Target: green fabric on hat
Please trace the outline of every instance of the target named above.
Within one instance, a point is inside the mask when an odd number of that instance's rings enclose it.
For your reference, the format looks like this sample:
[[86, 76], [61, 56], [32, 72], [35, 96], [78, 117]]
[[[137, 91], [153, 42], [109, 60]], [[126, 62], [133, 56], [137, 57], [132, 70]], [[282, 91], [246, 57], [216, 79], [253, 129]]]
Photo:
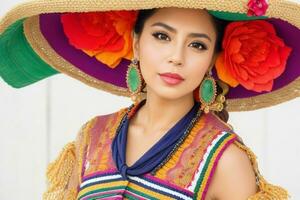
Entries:
[[215, 17], [223, 20], [234, 21], [241, 21], [252, 20], [263, 19], [267, 19], [267, 17], [265, 16], [248, 16], [247, 14], [243, 13], [233, 13], [221, 11], [217, 11], [209, 10], [208, 12]]
[[31, 84], [50, 76], [59, 73], [42, 60], [34, 51], [26, 39], [23, 28], [23, 23], [24, 19], [17, 21], [8, 28], [4, 33], [0, 35], [0, 75], [3, 79], [6, 82], [13, 87], [18, 88], [24, 87]]

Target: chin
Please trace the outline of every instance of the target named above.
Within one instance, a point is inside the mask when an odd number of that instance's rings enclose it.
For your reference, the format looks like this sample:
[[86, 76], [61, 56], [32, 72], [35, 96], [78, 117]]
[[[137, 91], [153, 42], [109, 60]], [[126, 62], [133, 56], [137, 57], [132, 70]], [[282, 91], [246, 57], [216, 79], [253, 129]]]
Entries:
[[168, 89], [169, 88], [163, 89], [162, 87], [155, 90], [152, 90], [155, 95], [163, 99], [169, 100], [171, 101], [180, 99], [186, 97], [190, 95], [193, 97], [193, 90], [187, 93], [188, 92], [181, 90], [183, 89], [174, 89], [176, 88]]

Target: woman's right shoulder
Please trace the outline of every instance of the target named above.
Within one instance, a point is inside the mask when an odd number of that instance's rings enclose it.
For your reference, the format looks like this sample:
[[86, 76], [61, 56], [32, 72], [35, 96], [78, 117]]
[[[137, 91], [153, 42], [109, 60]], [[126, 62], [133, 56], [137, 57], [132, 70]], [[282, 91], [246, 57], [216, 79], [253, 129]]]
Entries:
[[117, 128], [128, 109], [129, 108], [121, 108], [120, 110], [107, 114], [102, 115], [98, 115], [88, 120], [81, 126], [77, 135], [77, 137], [76, 141], [79, 143], [87, 145], [91, 142], [90, 141], [94, 140], [99, 137], [99, 135], [103, 132], [107, 130], [111, 130], [112, 131]]
[[96, 121], [102, 120], [103, 121], [114, 119], [121, 118], [119, 117], [125, 116], [123, 115], [127, 112], [128, 108], [126, 107], [124, 108], [122, 108], [114, 112], [106, 114], [100, 115], [95, 116], [87, 120], [81, 127], [82, 128], [83, 128], [89, 124], [94, 123]]
[[43, 199], [76, 199], [77, 187], [81, 181], [83, 169], [82, 168], [87, 152], [93, 144], [97, 142], [101, 135], [109, 134], [110, 137], [113, 137], [116, 131], [115, 131], [128, 109], [129, 108], [123, 108], [115, 112], [109, 114], [101, 115], [96, 116], [86, 121], [80, 128], [78, 132], [75, 140], [66, 144], [57, 158], [57, 159], [50, 163], [47, 169], [47, 176], [48, 182], [47, 191], [43, 194]]

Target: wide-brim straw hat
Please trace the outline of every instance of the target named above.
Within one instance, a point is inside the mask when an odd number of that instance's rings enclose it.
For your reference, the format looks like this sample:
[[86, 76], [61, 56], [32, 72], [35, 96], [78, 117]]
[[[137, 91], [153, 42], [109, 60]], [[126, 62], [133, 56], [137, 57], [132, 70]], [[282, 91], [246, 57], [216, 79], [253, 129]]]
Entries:
[[274, 26], [277, 35], [291, 51], [287, 57], [286, 64], [279, 75], [272, 80], [272, 88], [267, 91], [254, 91], [240, 84], [234, 87], [230, 87], [229, 92], [226, 97], [227, 101], [227, 111], [241, 111], [252, 110], [272, 106], [292, 99], [300, 95], [300, 4], [281, 0], [257, 1], [263, 5], [263, 10], [256, 10], [258, 5], [250, 7], [253, 2], [244, 0], [238, 1], [208, 0], [122, 0], [99, 0], [95, 1], [85, 0], [57, 0], [45, 1], [39, 0], [24, 3], [14, 8], [5, 15], [0, 22], [0, 75], [11, 87], [21, 88], [58, 73], [64, 73], [88, 85], [117, 95], [130, 96], [126, 83], [126, 73], [130, 60], [130, 53], [125, 54], [112, 68], [87, 51], [83, 51], [70, 42], [66, 29], [63, 25], [62, 15], [69, 13], [105, 12], [125, 10], [129, 11], [136, 10], [156, 8], [171, 7], [205, 9], [217, 18], [229, 21], [236, 21], [265, 20]]

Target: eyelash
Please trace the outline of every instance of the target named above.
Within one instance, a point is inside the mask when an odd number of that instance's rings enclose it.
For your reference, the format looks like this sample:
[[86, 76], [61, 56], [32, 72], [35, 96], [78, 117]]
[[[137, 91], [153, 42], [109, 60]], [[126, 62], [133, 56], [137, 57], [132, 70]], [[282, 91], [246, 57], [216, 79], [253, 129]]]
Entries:
[[[164, 33], [160, 32], [156, 32], [152, 34], [153, 36], [154, 37], [159, 40], [171, 41], [170, 40], [170, 39], [168, 35]], [[203, 50], [207, 50], [207, 46], [204, 44], [200, 42], [194, 42], [190, 44], [194, 44], [193, 46], [196, 44], [198, 46], [202, 46], [201, 48], [195, 47], [193, 48], [195, 48], [200, 51]], [[164, 36], [165, 38], [165, 39], [163, 39], [159, 36]], [[166, 37], [168, 38], [167, 40]]]

